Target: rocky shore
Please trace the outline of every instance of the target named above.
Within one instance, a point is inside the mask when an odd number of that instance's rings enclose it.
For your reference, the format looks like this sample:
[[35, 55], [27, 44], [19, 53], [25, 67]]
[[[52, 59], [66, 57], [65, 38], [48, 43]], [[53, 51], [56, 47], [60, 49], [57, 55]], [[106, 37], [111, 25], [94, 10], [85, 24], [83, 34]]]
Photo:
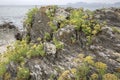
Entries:
[[[1, 76], [0, 80], [119, 80], [120, 78], [120, 23], [120, 9], [118, 8], [112, 8], [102, 9], [96, 10], [92, 12], [88, 10], [84, 11], [82, 8], [78, 9], [70, 8], [64, 8], [53, 6], [49, 6], [45, 7], [42, 7], [36, 11], [36, 9], [32, 10], [37, 12], [31, 16], [33, 17], [30, 16], [31, 20], [26, 21], [25, 25], [24, 26], [27, 30], [26, 34], [25, 34], [27, 42], [26, 44], [23, 40], [23, 42], [18, 42], [18, 45], [14, 47], [16, 48], [8, 51], [7, 56], [9, 55], [14, 55], [18, 58], [10, 59], [14, 57], [10, 57], [3, 57], [3, 59], [9, 59], [8, 64], [5, 63], [6, 68], [5, 72]], [[11, 24], [7, 24], [5, 28], [4, 25], [0, 26], [0, 30], [4, 30], [3, 31], [0, 35], [4, 38], [0, 38], [6, 40], [5, 45], [4, 43], [5, 46], [7, 42], [10, 43], [16, 39], [21, 41], [21, 34], [19, 37], [19, 32], [15, 27], [10, 25]], [[0, 59], [0, 63], [5, 62]], [[6, 31], [10, 30], [9, 33]], [[1, 34], [4, 33], [4, 35]]]
[[19, 30], [18, 30], [16, 26], [15, 26], [11, 23], [3, 23], [5, 24], [1, 24], [0, 27], [0, 53], [4, 53], [2, 52], [6, 51], [7, 46], [8, 46], [15, 42], [17, 38], [16, 39], [15, 35], [16, 37], [19, 32], [21, 34]]

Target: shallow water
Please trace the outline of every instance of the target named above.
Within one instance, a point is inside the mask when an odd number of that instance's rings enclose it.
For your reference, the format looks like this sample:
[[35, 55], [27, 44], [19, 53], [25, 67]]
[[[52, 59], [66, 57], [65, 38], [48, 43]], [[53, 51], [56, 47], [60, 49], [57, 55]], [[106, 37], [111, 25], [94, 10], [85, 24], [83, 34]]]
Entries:
[[11, 22], [15, 25], [20, 29], [22, 29], [23, 25], [24, 18], [26, 17], [26, 14], [29, 9], [35, 6], [0, 6], [0, 24], [4, 23], [5, 22]]

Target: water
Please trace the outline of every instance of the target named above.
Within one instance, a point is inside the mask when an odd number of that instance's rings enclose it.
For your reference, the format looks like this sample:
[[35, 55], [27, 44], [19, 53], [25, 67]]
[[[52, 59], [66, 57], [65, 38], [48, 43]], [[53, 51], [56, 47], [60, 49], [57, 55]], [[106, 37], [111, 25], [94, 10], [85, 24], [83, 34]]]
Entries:
[[[36, 6], [33, 6], [0, 6], [0, 24], [3, 24], [5, 22], [11, 22], [20, 29], [23, 29], [23, 25], [24, 19], [26, 16], [26, 12], [27, 14], [28, 10], [34, 7]], [[97, 8], [102, 8], [102, 6], [94, 7], [93, 6], [97, 4], [94, 4], [91, 8], [90, 4], [88, 8], [88, 5], [86, 8], [85, 5], [86, 4], [82, 5], [82, 7], [84, 7], [86, 9], [95, 10]], [[81, 7], [78, 5], [71, 5], [73, 7]], [[70, 6], [70, 5], [65, 5], [62, 7], [66, 7]], [[107, 4], [106, 7], [112, 7], [110, 5], [108, 6]], [[37, 6], [37, 7], [41, 7], [39, 6]]]
[[35, 6], [0, 6], [0, 24], [3, 24], [5, 22], [11, 22], [20, 29], [24, 28], [23, 27], [23, 22], [26, 16], [26, 12], [27, 13], [29, 9], [33, 8]]

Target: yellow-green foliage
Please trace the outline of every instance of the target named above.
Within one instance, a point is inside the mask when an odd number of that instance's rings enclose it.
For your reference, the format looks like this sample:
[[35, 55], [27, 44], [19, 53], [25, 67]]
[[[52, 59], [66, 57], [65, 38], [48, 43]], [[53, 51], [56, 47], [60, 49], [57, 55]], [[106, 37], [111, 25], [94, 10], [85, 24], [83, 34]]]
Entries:
[[17, 76], [17, 80], [28, 80], [30, 73], [29, 69], [24, 67], [18, 67]]
[[57, 6], [55, 5], [53, 6], [49, 6], [47, 10], [46, 11], [47, 16], [52, 20], [53, 20], [54, 15], [57, 8]]
[[112, 30], [115, 32], [120, 33], [120, 29], [116, 27], [112, 27]]
[[92, 65], [94, 65], [93, 57], [89, 56], [88, 55], [85, 59], [84, 57], [84, 61]]
[[44, 39], [46, 40], [50, 40], [51, 37], [49, 33], [45, 33]]
[[10, 80], [11, 76], [11, 74], [7, 72], [4, 74], [4, 80]]
[[51, 21], [48, 23], [53, 32], [55, 32], [57, 30], [57, 26], [55, 24], [54, 25], [52, 21]]
[[71, 11], [70, 18], [70, 24], [75, 25], [75, 29], [79, 31], [81, 31], [85, 34], [89, 44], [91, 40], [93, 36], [94, 36], [101, 30], [101, 26], [95, 19], [94, 21], [94, 17], [92, 16], [94, 16], [92, 12], [90, 11], [85, 11], [82, 9], [79, 9]]
[[65, 71], [64, 71], [58, 79], [59, 80], [70, 80], [68, 76], [70, 73], [70, 72], [71, 71], [67, 70]]
[[38, 8], [36, 7], [31, 9], [30, 9], [27, 14], [27, 18], [25, 20], [25, 24], [30, 27], [31, 27], [32, 19], [33, 21], [33, 16], [38, 12]]
[[84, 64], [83, 64], [80, 66], [78, 66], [77, 71], [75, 75], [76, 80], [83, 80], [81, 79], [86, 80], [86, 77], [90, 69], [86, 63]]
[[49, 6], [49, 7], [46, 11], [46, 15], [49, 17], [50, 21], [49, 23], [48, 23], [53, 31], [56, 31], [57, 30], [57, 26], [55, 24], [54, 25], [52, 21], [55, 20], [54, 15], [57, 8], [57, 6]]
[[60, 50], [58, 49], [63, 49], [64, 48], [64, 44], [56, 39], [54, 37], [53, 39], [53, 43], [55, 44], [56, 48], [56, 49]]
[[[83, 57], [85, 56], [83, 54], [79, 54], [76, 60], [75, 58], [73, 61], [78, 64], [81, 64], [79, 65], [75, 68], [70, 69], [65, 71], [62, 73], [61, 74], [58, 79], [59, 80], [88, 80], [87, 77], [91, 80], [97, 80], [101, 77], [103, 78], [100, 80], [119, 80], [117, 76], [118, 75], [107, 73], [107, 65], [105, 63], [99, 62], [94, 61], [94, 58], [90, 56]], [[95, 72], [93, 71], [96, 70]], [[93, 74], [88, 74], [91, 73]], [[93, 69], [95, 70], [92, 70]]]
[[91, 80], [98, 80], [98, 74], [94, 73], [91, 75]]
[[7, 51], [3, 54], [0, 55], [0, 76], [1, 76], [5, 73], [6, 69], [6, 65], [10, 63], [9, 62], [13, 61], [14, 62], [18, 63], [19, 64], [24, 63], [26, 58], [28, 58], [28, 59], [33, 57], [44, 56], [45, 54], [44, 47], [43, 49], [43, 44], [42, 43], [38, 44], [26, 44], [28, 43], [24, 40], [22, 41], [16, 41], [16, 42], [13, 47], [8, 47]]
[[108, 74], [103, 75], [103, 80], [119, 80], [116, 75], [110, 73], [106, 73]]
[[[76, 30], [77, 30], [84, 33], [86, 37], [87, 41], [86, 45], [87, 44], [90, 44], [92, 39], [92, 37], [93, 37], [101, 30], [101, 26], [103, 26], [95, 20], [94, 17], [93, 12], [88, 10], [84, 11], [81, 7], [81, 9], [77, 9], [71, 10], [70, 14], [70, 18], [66, 19], [65, 17], [65, 20], [63, 16], [58, 16], [56, 17], [54, 16], [56, 8], [51, 8], [46, 11], [47, 15], [50, 19], [50, 20], [49, 24], [51, 28], [54, 32], [57, 31], [58, 26], [59, 28], [66, 27], [64, 26], [71, 24], [69, 25], [74, 25]], [[59, 23], [59, 26], [55, 24], [54, 24], [53, 20], [54, 20]]]
[[0, 76], [4, 74], [6, 71], [6, 64], [4, 63], [0, 63]]
[[100, 74], [102, 75], [105, 74], [105, 73], [107, 69], [107, 65], [104, 63], [100, 62], [96, 62], [95, 65], [95, 66]]

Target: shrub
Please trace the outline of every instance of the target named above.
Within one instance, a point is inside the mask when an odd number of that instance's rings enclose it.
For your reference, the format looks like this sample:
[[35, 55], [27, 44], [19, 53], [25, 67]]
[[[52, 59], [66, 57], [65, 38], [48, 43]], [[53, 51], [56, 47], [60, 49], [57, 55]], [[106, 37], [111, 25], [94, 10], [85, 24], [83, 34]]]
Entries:
[[53, 32], [55, 32], [57, 30], [57, 26], [55, 24], [54, 25], [52, 21], [51, 21], [48, 23]]
[[71, 73], [69, 72], [71, 71], [68, 70], [64, 71], [58, 79], [59, 80], [71, 80], [67, 78], [70, 78], [67, 76]]
[[113, 74], [108, 73], [104, 75], [103, 76], [103, 80], [109, 80], [107, 79], [112, 80], [120, 80], [117, 78], [118, 77]]
[[53, 42], [55, 45], [57, 50], [59, 50], [64, 48], [64, 44], [56, 39], [54, 38], [53, 37]]
[[0, 76], [2, 76], [6, 71], [6, 65], [4, 63], [0, 63]]
[[[54, 17], [56, 16], [54, 16], [56, 8], [51, 8], [46, 11], [47, 15], [50, 19], [50, 20], [49, 24], [51, 28], [53, 31], [54, 32], [59, 28], [66, 27], [64, 26], [71, 24], [69, 25], [74, 25], [76, 30], [81, 32], [85, 34], [87, 41], [86, 45], [87, 43], [87, 45], [91, 43], [93, 37], [99, 32], [100, 32], [102, 24], [98, 23], [94, 18], [93, 12], [88, 10], [84, 11], [82, 8], [78, 9], [71, 10], [70, 14], [70, 18], [66, 19], [65, 20], [63, 16]], [[59, 25], [59, 26], [55, 24], [53, 20], [57, 21], [55, 22], [60, 24]], [[58, 18], [61, 20], [56, 19]]]
[[33, 16], [38, 12], [38, 8], [36, 7], [31, 9], [30, 9], [27, 14], [27, 18], [25, 20], [25, 24], [30, 27], [33, 25], [31, 25], [33, 18]]
[[91, 80], [98, 80], [98, 74], [95, 73], [91, 75]]
[[46, 11], [46, 15], [51, 19], [49, 20], [53, 20], [54, 15], [57, 8], [57, 6], [55, 5], [53, 6], [49, 6], [49, 7]]
[[78, 65], [77, 71], [75, 75], [75, 79], [78, 80], [86, 80], [87, 75], [90, 69], [88, 65], [87, 64], [83, 64], [79, 66]]
[[[59, 76], [58, 80], [100, 80], [98, 79], [103, 80], [109, 80], [107, 79], [112, 80], [119, 80], [117, 76], [116, 75], [116, 74], [107, 73], [107, 65], [105, 63], [99, 62], [95, 62], [93, 58], [94, 57], [88, 56], [84, 57], [84, 55], [83, 54], [79, 54], [77, 58], [77, 62], [75, 61], [76, 64], [78, 64], [76, 67], [68, 70], [66, 70]], [[92, 59], [92, 63], [91, 65], [91, 61]], [[79, 64], [80, 62], [80, 66]], [[106, 75], [105, 73], [106, 71]]]
[[45, 54], [44, 47], [43, 49], [43, 44], [42, 43], [38, 44], [33, 44], [35, 45], [31, 44], [27, 44], [27, 41], [23, 40], [21, 41], [16, 41], [16, 42], [13, 47], [8, 47], [7, 51], [3, 54], [0, 54], [0, 76], [1, 76], [6, 72], [6, 68], [7, 64], [8, 64], [12, 61], [16, 63], [20, 64], [24, 63], [26, 58], [29, 59], [35, 56], [44, 56]]
[[107, 67], [108, 66], [104, 63], [100, 62], [96, 62], [95, 65], [95, 66], [100, 74], [100, 75], [104, 75], [106, 71]]
[[30, 73], [29, 69], [24, 67], [19, 67], [18, 70], [17, 75], [17, 79], [20, 80], [28, 80]]
[[51, 39], [51, 38], [50, 34], [46, 32], [44, 38], [44, 40], [48, 40], [47, 41]]
[[75, 25], [75, 29], [82, 32], [86, 35], [87, 42], [88, 44], [91, 43], [92, 37], [94, 37], [101, 29], [101, 24], [96, 21], [93, 16], [93, 13], [92, 12], [87, 10], [87, 11], [82, 10], [84, 9], [75, 9], [77, 10], [72, 10], [70, 16], [70, 21], [69, 19], [70, 24]]
[[88, 63], [89, 64], [94, 65], [93, 57], [89, 56], [85, 57], [84, 61]]
[[112, 27], [112, 30], [115, 32], [120, 33], [120, 29], [116, 28], [117, 27]]

